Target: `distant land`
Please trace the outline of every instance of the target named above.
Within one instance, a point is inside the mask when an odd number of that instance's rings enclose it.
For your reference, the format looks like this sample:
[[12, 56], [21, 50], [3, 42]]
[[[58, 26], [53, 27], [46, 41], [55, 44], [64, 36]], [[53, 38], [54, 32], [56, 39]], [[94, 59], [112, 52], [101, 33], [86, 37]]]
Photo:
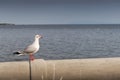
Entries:
[[84, 29], [88, 29], [88, 28], [92, 29], [96, 28], [99, 29], [103, 28], [106, 29], [104, 28], [109, 29], [116, 29], [116, 28], [120, 29], [120, 24], [19, 24], [5, 23], [0, 23], [0, 29], [2, 27], [11, 28], [18, 27], [25, 28], [29, 28], [27, 27], [32, 28], [34, 28], [32, 27], [37, 28], [38, 27], [42, 29], [42, 28], [45, 29], [52, 29], [50, 28], [59, 29], [68, 29], [66, 28], [73, 29], [79, 28]]
[[38, 28], [38, 27], [42, 29], [97, 29], [95, 28], [100, 29], [120, 29], [120, 24], [24, 24], [26, 25], [22, 24], [10, 24], [6, 23], [8, 24], [4, 23], [6, 24], [0, 24], [0, 28], [4, 27], [7, 28], [16, 28], [14, 27], [21, 28]]
[[32, 26], [36, 25], [37, 26], [52, 26], [50, 25], [55, 26], [62, 25], [60, 26], [65, 25], [66, 25], [70, 26], [75, 25], [88, 26], [97, 26], [95, 25], [99, 26], [106, 25], [104, 26], [108, 25], [106, 26], [110, 25], [108, 26], [119, 25], [120, 27], [120, 24], [20, 24], [8, 23], [0, 23], [0, 25], [21, 25], [26, 26], [24, 25], [28, 26], [28, 25]]
[[0, 25], [14, 25], [16, 24], [8, 23], [0, 23]]

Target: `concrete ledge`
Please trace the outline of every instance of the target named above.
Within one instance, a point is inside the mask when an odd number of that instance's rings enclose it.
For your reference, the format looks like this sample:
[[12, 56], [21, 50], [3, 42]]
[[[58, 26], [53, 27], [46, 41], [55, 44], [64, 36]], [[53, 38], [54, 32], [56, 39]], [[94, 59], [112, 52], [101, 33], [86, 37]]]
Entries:
[[[37, 59], [31, 62], [31, 70], [32, 80], [120, 80], [120, 58], [97, 58], [93, 59], [79, 59], [61, 60], [49, 60]], [[27, 61], [23, 61], [19, 62], [1, 62], [0, 65], [0, 80], [30, 80], [29, 67], [29, 62]]]

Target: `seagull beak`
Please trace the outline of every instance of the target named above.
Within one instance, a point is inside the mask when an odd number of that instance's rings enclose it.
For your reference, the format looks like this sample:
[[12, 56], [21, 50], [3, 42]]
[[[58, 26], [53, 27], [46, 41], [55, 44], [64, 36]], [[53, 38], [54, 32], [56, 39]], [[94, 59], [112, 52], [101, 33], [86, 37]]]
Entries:
[[40, 35], [40, 38], [42, 38], [44, 37]]
[[43, 36], [40, 37], [43, 38]]

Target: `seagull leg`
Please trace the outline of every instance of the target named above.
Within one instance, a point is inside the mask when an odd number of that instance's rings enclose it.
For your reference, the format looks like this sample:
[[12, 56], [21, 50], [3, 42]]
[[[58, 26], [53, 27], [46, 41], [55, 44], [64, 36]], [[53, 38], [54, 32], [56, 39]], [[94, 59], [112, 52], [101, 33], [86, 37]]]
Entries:
[[33, 54], [30, 54], [29, 57], [32, 62], [34, 59], [34, 58]]

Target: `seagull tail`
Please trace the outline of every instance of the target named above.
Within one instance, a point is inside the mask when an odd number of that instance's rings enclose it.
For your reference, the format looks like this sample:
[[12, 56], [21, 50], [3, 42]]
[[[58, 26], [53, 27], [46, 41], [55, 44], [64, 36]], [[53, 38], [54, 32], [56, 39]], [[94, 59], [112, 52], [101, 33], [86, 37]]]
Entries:
[[17, 55], [19, 56], [24, 55], [21, 51], [20, 51], [15, 52], [12, 54]]

